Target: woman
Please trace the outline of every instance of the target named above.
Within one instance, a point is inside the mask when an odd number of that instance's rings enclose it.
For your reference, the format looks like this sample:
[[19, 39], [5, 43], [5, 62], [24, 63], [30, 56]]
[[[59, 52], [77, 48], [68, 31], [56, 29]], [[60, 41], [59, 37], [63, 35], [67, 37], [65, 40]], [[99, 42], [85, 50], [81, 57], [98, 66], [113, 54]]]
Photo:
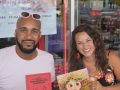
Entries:
[[68, 65], [69, 65], [69, 72], [72, 71], [78, 70], [83, 68], [87, 68], [90, 77], [94, 77], [97, 81], [95, 87], [96, 89], [94, 90], [120, 90], [120, 84], [117, 84], [120, 79], [120, 59], [117, 54], [113, 51], [109, 50], [109, 51], [105, 49], [104, 43], [101, 36], [98, 31], [92, 28], [88, 25], [87, 25], [83, 24], [85, 25], [80, 25], [76, 28], [75, 29], [72, 33], [72, 43], [71, 58]]

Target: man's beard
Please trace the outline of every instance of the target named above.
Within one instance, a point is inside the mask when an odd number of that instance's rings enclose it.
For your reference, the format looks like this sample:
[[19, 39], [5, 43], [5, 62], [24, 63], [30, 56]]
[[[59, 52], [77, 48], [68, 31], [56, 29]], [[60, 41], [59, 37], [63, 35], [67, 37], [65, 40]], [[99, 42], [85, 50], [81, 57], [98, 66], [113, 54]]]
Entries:
[[19, 42], [16, 38], [16, 42], [19, 48], [23, 53], [30, 54], [36, 50], [37, 45], [35, 45], [35, 41], [31, 40], [33, 41], [33, 48], [31, 49], [24, 48], [22, 44], [20, 43]]

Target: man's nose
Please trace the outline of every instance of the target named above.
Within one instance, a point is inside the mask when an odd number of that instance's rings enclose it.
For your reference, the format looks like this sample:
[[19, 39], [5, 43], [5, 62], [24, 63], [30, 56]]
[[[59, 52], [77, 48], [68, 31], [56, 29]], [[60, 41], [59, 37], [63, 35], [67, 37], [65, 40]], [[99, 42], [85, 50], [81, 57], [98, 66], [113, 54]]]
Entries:
[[33, 37], [33, 35], [31, 31], [28, 31], [26, 36], [28, 40], [29, 39], [32, 39]]

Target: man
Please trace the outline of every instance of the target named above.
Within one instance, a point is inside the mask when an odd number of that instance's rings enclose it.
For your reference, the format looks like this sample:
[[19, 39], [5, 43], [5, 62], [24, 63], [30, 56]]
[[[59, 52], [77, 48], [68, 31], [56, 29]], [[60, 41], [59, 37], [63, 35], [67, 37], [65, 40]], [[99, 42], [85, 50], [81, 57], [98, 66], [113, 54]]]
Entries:
[[26, 75], [38, 74], [43, 73], [51, 73], [51, 77], [52, 83], [55, 79], [54, 62], [53, 57], [52, 55], [44, 51], [40, 50], [36, 48], [37, 44], [38, 43], [41, 36], [41, 32], [40, 31], [41, 27], [41, 23], [39, 19], [41, 17], [37, 14], [32, 14], [32, 15], [26, 12], [23, 12], [21, 17], [18, 19], [15, 32], [16, 44], [16, 45], [2, 49], [0, 51], [0, 90], [26, 90]]

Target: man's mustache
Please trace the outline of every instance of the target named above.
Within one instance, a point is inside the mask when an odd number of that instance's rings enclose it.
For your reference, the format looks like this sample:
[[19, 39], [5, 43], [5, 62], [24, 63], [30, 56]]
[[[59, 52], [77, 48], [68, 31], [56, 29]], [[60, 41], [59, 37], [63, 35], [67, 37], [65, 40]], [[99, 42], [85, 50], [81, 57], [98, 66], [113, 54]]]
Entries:
[[22, 42], [30, 41], [31, 42], [35, 43], [35, 41], [33, 40], [22, 40]]

